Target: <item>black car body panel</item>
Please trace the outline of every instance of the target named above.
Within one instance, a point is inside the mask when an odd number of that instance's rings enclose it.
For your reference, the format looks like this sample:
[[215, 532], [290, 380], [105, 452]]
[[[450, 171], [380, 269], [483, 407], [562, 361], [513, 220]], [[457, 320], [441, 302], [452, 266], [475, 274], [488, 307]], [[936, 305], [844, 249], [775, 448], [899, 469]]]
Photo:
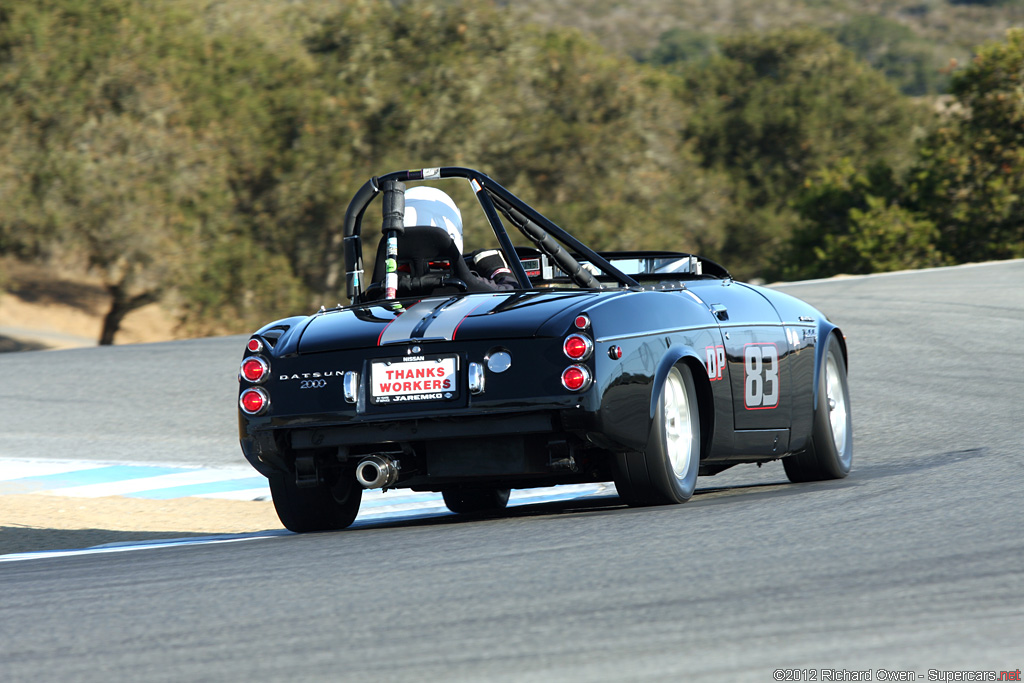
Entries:
[[[481, 482], [510, 488], [614, 479], [615, 454], [643, 451], [648, 445], [665, 381], [673, 367], [686, 367], [693, 379], [699, 409], [701, 474], [712, 474], [740, 462], [763, 462], [802, 452], [810, 446], [825, 340], [834, 334], [846, 348], [838, 329], [811, 305], [779, 292], [733, 281], [722, 266], [692, 255], [672, 252], [595, 253], [486, 176], [468, 169], [449, 168], [398, 172], [370, 180], [356, 195], [345, 219], [350, 305], [272, 322], [253, 334], [242, 361], [258, 358], [267, 371], [254, 380], [241, 372], [239, 426], [242, 449], [250, 464], [268, 477], [283, 477], [308, 487], [346, 476], [365, 458], [380, 455], [402, 461], [394, 487], [434, 490]], [[469, 179], [520, 286], [510, 291], [425, 291], [386, 297], [383, 282], [362, 282], [361, 229], [366, 207], [388, 181], [452, 178]], [[578, 391], [565, 387], [562, 377], [568, 366], [578, 366], [586, 381]], [[532, 241], [534, 246], [513, 246], [500, 218], [504, 217]], [[583, 336], [584, 356], [571, 360], [562, 346], [571, 335]]]

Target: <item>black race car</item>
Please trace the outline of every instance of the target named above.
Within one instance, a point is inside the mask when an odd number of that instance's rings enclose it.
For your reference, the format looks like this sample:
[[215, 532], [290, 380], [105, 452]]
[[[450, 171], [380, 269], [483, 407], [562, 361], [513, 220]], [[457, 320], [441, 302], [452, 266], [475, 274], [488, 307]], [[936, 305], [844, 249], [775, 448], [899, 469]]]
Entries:
[[[498, 510], [506, 506], [510, 489], [613, 480], [621, 498], [630, 505], [680, 504], [692, 496], [698, 474], [710, 476], [734, 465], [781, 459], [792, 482], [841, 478], [851, 470], [852, 434], [844, 336], [820, 311], [784, 293], [736, 282], [721, 265], [694, 255], [666, 251], [597, 253], [481, 172], [465, 168], [447, 167], [390, 173], [370, 180], [355, 194], [345, 215], [344, 243], [350, 305], [271, 322], [250, 337], [240, 366], [239, 437], [245, 457], [269, 482], [277, 512], [285, 527], [298, 532], [347, 528], [357, 515], [364, 487], [441, 492], [448, 509], [461, 514]], [[469, 180], [508, 269], [504, 286], [473, 270], [475, 256], [461, 254], [454, 236], [438, 225], [406, 225], [405, 184], [453, 179]], [[377, 246], [370, 279], [363, 279], [363, 235]], [[381, 194], [382, 221], [364, 232], [366, 208]]]

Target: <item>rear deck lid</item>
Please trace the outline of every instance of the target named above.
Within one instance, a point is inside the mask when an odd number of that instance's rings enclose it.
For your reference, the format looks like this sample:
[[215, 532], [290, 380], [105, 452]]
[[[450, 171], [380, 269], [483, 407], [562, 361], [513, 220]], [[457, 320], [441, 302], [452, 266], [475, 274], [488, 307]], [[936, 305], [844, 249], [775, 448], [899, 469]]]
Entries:
[[304, 330], [298, 345], [299, 353], [311, 353], [349, 349], [380, 347], [411, 342], [529, 338], [535, 337], [543, 324], [554, 316], [583, 307], [597, 293], [584, 291], [554, 292], [479, 293], [453, 297], [439, 297], [402, 301], [403, 308], [396, 310], [378, 303], [325, 312], [314, 316]]

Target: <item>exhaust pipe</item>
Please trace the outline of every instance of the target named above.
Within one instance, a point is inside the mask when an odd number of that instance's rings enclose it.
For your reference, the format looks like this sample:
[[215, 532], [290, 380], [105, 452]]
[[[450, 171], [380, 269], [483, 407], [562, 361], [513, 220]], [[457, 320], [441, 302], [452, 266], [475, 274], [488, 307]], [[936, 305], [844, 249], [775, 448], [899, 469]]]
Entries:
[[384, 455], [371, 455], [360, 461], [356, 467], [356, 479], [365, 489], [373, 489], [389, 487], [398, 481], [399, 462]]

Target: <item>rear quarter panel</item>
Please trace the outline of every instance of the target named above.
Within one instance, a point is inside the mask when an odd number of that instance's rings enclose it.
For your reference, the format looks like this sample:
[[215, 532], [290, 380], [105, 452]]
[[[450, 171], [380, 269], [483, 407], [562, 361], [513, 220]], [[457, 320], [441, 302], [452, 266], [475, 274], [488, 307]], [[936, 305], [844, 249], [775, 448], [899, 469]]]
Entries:
[[[638, 450], [646, 447], [657, 396], [669, 368], [677, 361], [684, 360], [690, 364], [696, 380], [710, 390], [712, 416], [729, 415], [729, 391], [711, 392], [704, 367], [704, 349], [721, 343], [717, 323], [707, 307], [684, 290], [632, 292], [604, 300], [588, 308], [595, 339], [595, 385], [589, 394], [587, 408], [594, 416], [593, 430], [611, 441], [610, 446]], [[622, 349], [622, 358], [616, 360], [609, 355], [613, 345]], [[707, 424], [731, 426], [731, 420], [712, 419]]]

